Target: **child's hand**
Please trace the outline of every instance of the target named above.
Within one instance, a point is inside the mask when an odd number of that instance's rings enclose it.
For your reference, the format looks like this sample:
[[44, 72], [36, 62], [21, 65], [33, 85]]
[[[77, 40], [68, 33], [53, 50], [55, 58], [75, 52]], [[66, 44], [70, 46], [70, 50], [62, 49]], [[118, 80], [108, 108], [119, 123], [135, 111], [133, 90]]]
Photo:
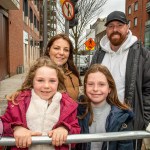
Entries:
[[25, 128], [21, 126], [17, 126], [15, 127], [14, 128], [14, 136], [17, 148], [25, 148], [30, 146], [31, 144], [31, 139], [32, 141], [31, 136], [38, 136], [42, 135], [42, 133], [36, 132], [32, 132], [32, 131]]
[[66, 139], [67, 139], [68, 131], [66, 128], [62, 127], [59, 127], [49, 132], [48, 135], [50, 137], [52, 137], [52, 144], [56, 146], [60, 146], [65, 143]]

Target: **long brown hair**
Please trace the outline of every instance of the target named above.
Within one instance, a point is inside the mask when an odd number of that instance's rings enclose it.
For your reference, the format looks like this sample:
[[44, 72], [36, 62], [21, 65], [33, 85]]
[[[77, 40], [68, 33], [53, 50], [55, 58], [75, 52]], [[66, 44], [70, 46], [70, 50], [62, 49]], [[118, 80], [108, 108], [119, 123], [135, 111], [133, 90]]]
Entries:
[[58, 87], [58, 91], [63, 91], [65, 90], [63, 78], [61, 71], [49, 58], [49, 57], [44, 56], [39, 58], [33, 63], [33, 64], [30, 68], [28, 73], [23, 84], [22, 85], [21, 89], [19, 90], [25, 90], [33, 88], [33, 80], [35, 76], [35, 74], [38, 68], [45, 66], [50, 68], [55, 69], [58, 77], [59, 82]]
[[90, 117], [89, 124], [90, 125], [91, 125], [93, 120], [93, 113], [92, 109], [91, 102], [86, 93], [86, 85], [89, 74], [93, 73], [100, 72], [104, 74], [107, 80], [109, 87], [111, 90], [107, 97], [107, 102], [111, 105], [113, 105], [121, 109], [126, 110], [130, 108], [125, 104], [122, 104], [119, 100], [118, 98], [117, 91], [116, 87], [115, 82], [110, 72], [107, 68], [107, 67], [104, 66], [100, 64], [95, 64], [91, 66], [87, 71], [84, 78], [84, 97], [82, 101], [82, 104], [86, 104], [87, 105], [85, 113], [81, 116], [79, 117], [80, 119], [84, 118], [89, 111], [91, 115]]
[[50, 57], [49, 52], [51, 47], [56, 40], [61, 39], [66, 40], [69, 44], [70, 48], [70, 52], [69, 57], [67, 61], [68, 67], [69, 70], [73, 72], [74, 76], [75, 74], [79, 80], [80, 84], [81, 84], [79, 73], [73, 61], [73, 56], [74, 48], [72, 43], [68, 36], [66, 34], [60, 33], [62, 34], [58, 34], [52, 37], [48, 43], [46, 48], [45, 53], [44, 55]]

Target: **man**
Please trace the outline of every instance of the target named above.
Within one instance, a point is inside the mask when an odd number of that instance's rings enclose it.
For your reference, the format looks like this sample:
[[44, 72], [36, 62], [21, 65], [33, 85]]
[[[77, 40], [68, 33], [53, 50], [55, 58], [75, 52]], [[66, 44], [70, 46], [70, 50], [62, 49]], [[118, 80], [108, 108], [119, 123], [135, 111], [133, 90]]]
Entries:
[[100, 44], [100, 49], [96, 51], [92, 59], [91, 64], [97, 63], [101, 63], [108, 67], [113, 76], [116, 83], [119, 100], [127, 103], [132, 107], [135, 114], [135, 119], [133, 125], [133, 130], [141, 130], [146, 129], [150, 132], [150, 123], [149, 125], [150, 119], [150, 51], [146, 50], [141, 44], [138, 40], [136, 36], [133, 36], [131, 31], [129, 30], [128, 21], [124, 13], [120, 11], [114, 11], [107, 16], [106, 22], [105, 27], [106, 25], [106, 35], [101, 39]]

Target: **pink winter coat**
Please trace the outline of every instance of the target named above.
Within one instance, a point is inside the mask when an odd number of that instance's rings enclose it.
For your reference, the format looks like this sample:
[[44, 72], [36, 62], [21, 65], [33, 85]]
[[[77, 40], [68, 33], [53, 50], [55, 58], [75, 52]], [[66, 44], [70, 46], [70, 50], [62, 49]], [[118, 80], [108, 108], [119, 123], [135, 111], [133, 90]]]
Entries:
[[[18, 103], [18, 105], [14, 105], [11, 101], [8, 102], [8, 106], [4, 115], [0, 117], [3, 123], [4, 128], [4, 132], [3, 135], [6, 136], [13, 136], [13, 130], [12, 128], [19, 125], [24, 127], [27, 128], [26, 113], [30, 102], [31, 96], [31, 92], [30, 90], [26, 90], [26, 91], [21, 92], [19, 96], [15, 99]], [[54, 129], [62, 125], [66, 127], [68, 130], [70, 135], [71, 134], [79, 134], [80, 132], [80, 128], [78, 123], [77, 114], [77, 108], [78, 104], [73, 100], [69, 97], [67, 93], [63, 93], [62, 95], [60, 111], [60, 117], [58, 123], [52, 128]], [[55, 147], [56, 150], [68, 150], [69, 148], [69, 146], [67, 145], [63, 145], [59, 147]], [[20, 148], [15, 147], [12, 147], [11, 150], [17, 150]], [[28, 150], [28, 148], [27, 148], [23, 150]], [[72, 145], [73, 147], [75, 146], [73, 145]]]

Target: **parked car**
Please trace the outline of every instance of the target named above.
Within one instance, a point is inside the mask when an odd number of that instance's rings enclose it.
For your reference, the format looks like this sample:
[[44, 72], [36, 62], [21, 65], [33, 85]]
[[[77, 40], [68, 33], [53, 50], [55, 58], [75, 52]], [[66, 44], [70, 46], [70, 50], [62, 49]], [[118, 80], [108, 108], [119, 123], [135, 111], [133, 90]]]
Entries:
[[77, 67], [79, 71], [80, 75], [84, 75], [86, 71], [88, 68], [87, 62], [86, 61], [86, 57], [84, 56], [78, 56], [77, 63]]

